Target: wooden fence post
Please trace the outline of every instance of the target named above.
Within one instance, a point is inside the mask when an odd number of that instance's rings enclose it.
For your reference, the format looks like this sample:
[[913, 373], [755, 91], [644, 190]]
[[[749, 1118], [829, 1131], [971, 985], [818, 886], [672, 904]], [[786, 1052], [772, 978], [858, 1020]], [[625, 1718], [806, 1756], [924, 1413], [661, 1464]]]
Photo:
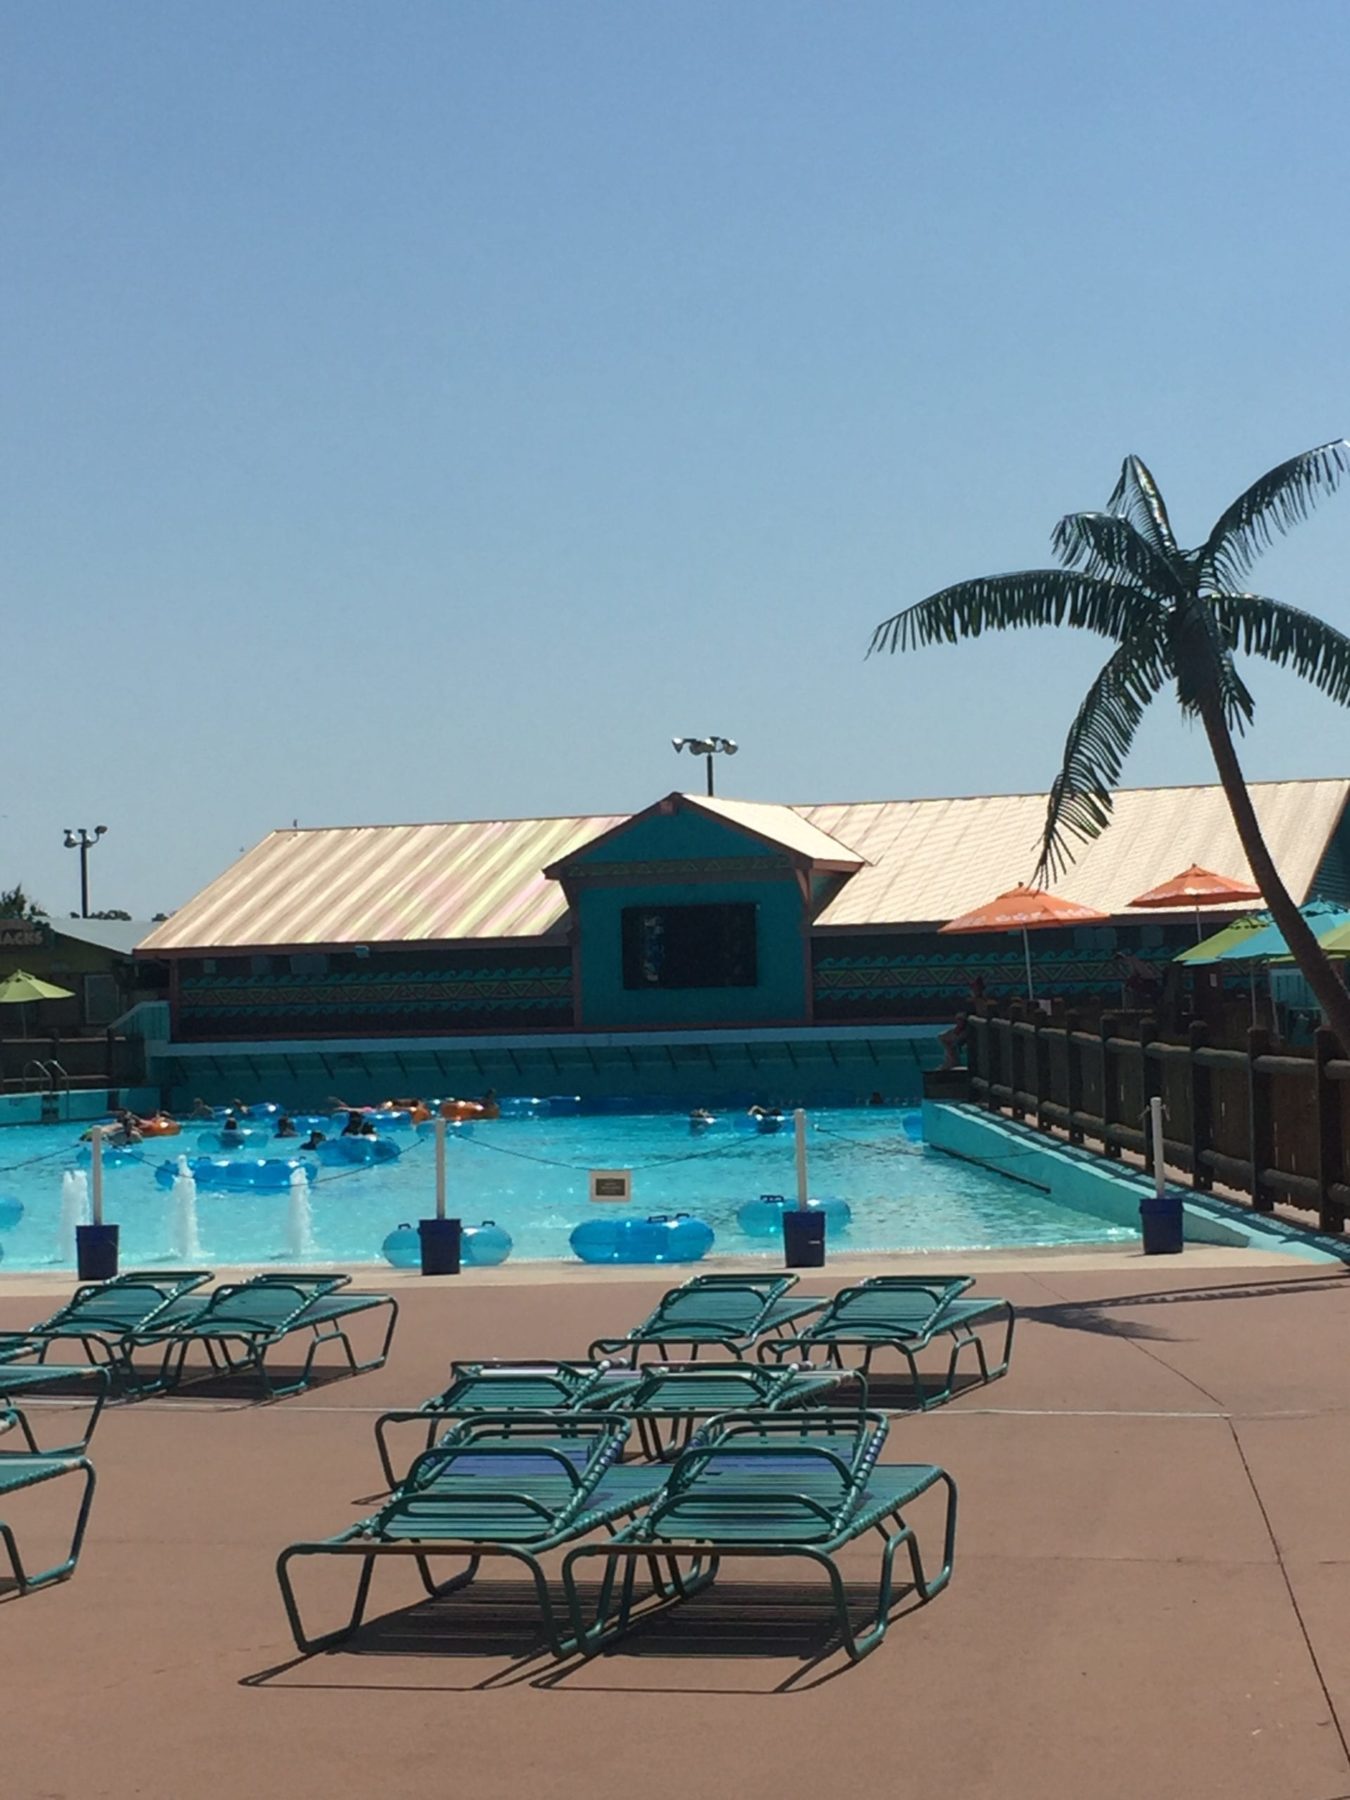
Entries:
[[1102, 1013], [1099, 1028], [1101, 1068], [1101, 1108], [1103, 1153], [1109, 1158], [1119, 1158], [1122, 1150], [1110, 1134], [1110, 1127], [1116, 1122], [1112, 1105], [1112, 1072], [1111, 1053], [1108, 1048], [1108, 1040], [1114, 1035], [1119, 1022], [1116, 1014]]
[[1042, 1016], [1039, 1012], [1034, 1023], [1033, 1054], [1035, 1073], [1034, 1091], [1037, 1099], [1036, 1122], [1038, 1129], [1048, 1130], [1048, 1120], [1044, 1110], [1044, 1102], [1052, 1096], [1049, 1041], [1043, 1034]]
[[1341, 1234], [1345, 1230], [1346, 1210], [1341, 1204], [1330, 1199], [1330, 1185], [1344, 1181], [1344, 1150], [1340, 1093], [1327, 1072], [1326, 1064], [1338, 1056], [1339, 1044], [1334, 1032], [1320, 1027], [1314, 1034], [1314, 1072], [1318, 1142], [1317, 1175], [1319, 1190], [1319, 1230]]
[[1068, 1011], [1065, 1018], [1066, 1103], [1069, 1114], [1068, 1133], [1070, 1143], [1082, 1144], [1084, 1135], [1080, 1125], [1075, 1124], [1075, 1115], [1082, 1111], [1082, 1073], [1081, 1058], [1084, 1048], [1074, 1042], [1075, 1035], [1080, 1029], [1080, 1017], [1076, 1011]]
[[1010, 1003], [1008, 1010], [1007, 1042], [1008, 1046], [1008, 1071], [1007, 1084], [1010, 1091], [1008, 1104], [1011, 1117], [1020, 1121], [1025, 1114], [1016, 1096], [1022, 1086], [1020, 1065], [1021, 1061], [1021, 1038], [1017, 1028], [1022, 1021], [1023, 1011], [1022, 1002], [1015, 1000]]
[[1153, 1168], [1153, 1142], [1151, 1124], [1151, 1100], [1162, 1093], [1162, 1066], [1159, 1060], [1149, 1056], [1149, 1044], [1159, 1035], [1157, 1018], [1147, 1014], [1140, 1019], [1138, 1028], [1141, 1084], [1144, 1106], [1140, 1124], [1145, 1140], [1144, 1162], [1146, 1170], [1155, 1175], [1159, 1172]]
[[967, 1069], [971, 1082], [972, 1099], [979, 1093], [976, 1085], [979, 1080], [987, 1078], [986, 1025], [981, 1015], [972, 1007], [968, 1020], [966, 1038], [966, 1057]]
[[1272, 1077], [1257, 1069], [1257, 1059], [1271, 1052], [1271, 1034], [1264, 1028], [1254, 1027], [1248, 1030], [1249, 1154], [1251, 1165], [1251, 1192], [1254, 1211], [1272, 1212], [1274, 1201], [1264, 1190], [1262, 1172], [1274, 1165], [1274, 1127], [1272, 1101]]
[[1192, 1178], [1193, 1189], [1200, 1192], [1209, 1192], [1213, 1185], [1213, 1172], [1204, 1155], [1213, 1148], [1213, 1071], [1197, 1060], [1196, 1052], [1206, 1047], [1208, 1040], [1208, 1028], [1202, 1021], [1192, 1021], [1188, 1032], [1190, 1053], [1189, 1066], [1190, 1088]]

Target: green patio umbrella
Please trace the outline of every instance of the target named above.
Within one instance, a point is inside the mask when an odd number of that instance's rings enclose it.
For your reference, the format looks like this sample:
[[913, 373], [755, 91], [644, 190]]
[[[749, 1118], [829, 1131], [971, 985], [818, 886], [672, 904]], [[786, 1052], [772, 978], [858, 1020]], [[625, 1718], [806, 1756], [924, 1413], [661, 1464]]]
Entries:
[[[1319, 946], [1329, 956], [1350, 956], [1350, 918], [1345, 918], [1334, 924], [1324, 933], [1318, 932]], [[1294, 959], [1287, 953], [1270, 958], [1272, 963], [1291, 964]]]
[[1238, 948], [1258, 932], [1271, 924], [1271, 915], [1267, 912], [1259, 912], [1239, 918], [1209, 937], [1179, 953], [1173, 960], [1184, 965], [1207, 965], [1228, 957], [1242, 954]]
[[[0, 1006], [13, 1004], [21, 1006], [45, 1000], [73, 998], [73, 992], [35, 977], [22, 970], [17, 970], [0, 982]], [[21, 1013], [21, 1033], [26, 1037], [26, 1015]]]

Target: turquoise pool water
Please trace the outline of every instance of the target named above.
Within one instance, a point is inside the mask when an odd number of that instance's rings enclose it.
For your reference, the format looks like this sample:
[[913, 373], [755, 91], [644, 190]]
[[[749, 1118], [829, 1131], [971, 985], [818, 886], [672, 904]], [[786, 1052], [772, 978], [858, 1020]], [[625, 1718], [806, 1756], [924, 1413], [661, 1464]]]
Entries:
[[[763, 1193], [795, 1193], [792, 1133], [761, 1137], [735, 1119], [696, 1136], [680, 1116], [641, 1115], [503, 1119], [451, 1134], [447, 1152], [449, 1211], [469, 1223], [495, 1219], [514, 1239], [513, 1259], [571, 1259], [567, 1236], [575, 1225], [601, 1211], [587, 1200], [590, 1168], [632, 1169], [635, 1214], [687, 1212], [706, 1219], [717, 1233], [713, 1252], [773, 1254], [773, 1242], [745, 1236], [736, 1225], [737, 1207]], [[1133, 1232], [1052, 1204], [1044, 1194], [914, 1142], [918, 1114], [878, 1109], [814, 1112], [808, 1129], [812, 1193], [843, 1197], [852, 1209], [852, 1225], [830, 1243], [841, 1251], [976, 1249], [1130, 1241]], [[391, 1228], [434, 1211], [434, 1143], [401, 1130], [399, 1160], [351, 1170], [322, 1167], [309, 1193], [309, 1221], [296, 1220], [289, 1193], [198, 1191], [197, 1219], [203, 1258], [213, 1264], [327, 1260], [381, 1262], [380, 1244]], [[62, 1248], [62, 1172], [76, 1165], [80, 1126], [0, 1127], [0, 1215], [7, 1196], [23, 1203], [23, 1218], [0, 1234], [1, 1269], [46, 1269], [71, 1265]], [[202, 1155], [195, 1127], [177, 1139], [146, 1142], [139, 1162], [105, 1172], [105, 1218], [120, 1225], [123, 1267], [171, 1260], [176, 1251], [172, 1195], [155, 1181], [155, 1168], [180, 1153]], [[292, 1141], [276, 1145], [277, 1153], [294, 1153]]]

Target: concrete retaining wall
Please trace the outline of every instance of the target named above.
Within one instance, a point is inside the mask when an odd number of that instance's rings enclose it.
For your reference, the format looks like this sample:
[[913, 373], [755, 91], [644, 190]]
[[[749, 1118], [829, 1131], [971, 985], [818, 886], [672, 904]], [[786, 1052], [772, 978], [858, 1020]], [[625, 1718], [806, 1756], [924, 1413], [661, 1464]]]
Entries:
[[[1152, 1182], [1140, 1174], [972, 1106], [925, 1102], [922, 1109], [925, 1142], [1046, 1192], [1054, 1203], [1116, 1225], [1138, 1228], [1140, 1198], [1153, 1191]], [[1200, 1202], [1183, 1193], [1183, 1229], [1186, 1240], [1242, 1247], [1290, 1247], [1267, 1243], [1265, 1232], [1235, 1208], [1225, 1208], [1221, 1202]], [[1220, 1206], [1231, 1218], [1215, 1215]]]

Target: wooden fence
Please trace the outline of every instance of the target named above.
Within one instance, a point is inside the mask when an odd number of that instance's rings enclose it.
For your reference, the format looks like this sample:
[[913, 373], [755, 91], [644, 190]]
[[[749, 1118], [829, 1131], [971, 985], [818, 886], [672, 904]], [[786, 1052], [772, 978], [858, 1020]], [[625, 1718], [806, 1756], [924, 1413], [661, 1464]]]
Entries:
[[1042, 1127], [1063, 1129], [1072, 1142], [1096, 1141], [1109, 1157], [1128, 1149], [1149, 1156], [1145, 1115], [1154, 1094], [1163, 1097], [1165, 1161], [1189, 1174], [1195, 1190], [1206, 1191], [1217, 1181], [1249, 1196], [1255, 1209], [1267, 1212], [1279, 1201], [1316, 1212], [1321, 1230], [1342, 1232], [1350, 1206], [1350, 1065], [1332, 1032], [1319, 1030], [1309, 1055], [1275, 1052], [1270, 1032], [1251, 1029], [1244, 1050], [1212, 1045], [1204, 1024], [1193, 1023], [1184, 1042], [1163, 1040], [1151, 1018], [1131, 1024], [1109, 1013], [1088, 1031], [1072, 1013], [1053, 1024], [1014, 1005], [1007, 1014], [970, 1017], [968, 1050], [971, 1098]]

